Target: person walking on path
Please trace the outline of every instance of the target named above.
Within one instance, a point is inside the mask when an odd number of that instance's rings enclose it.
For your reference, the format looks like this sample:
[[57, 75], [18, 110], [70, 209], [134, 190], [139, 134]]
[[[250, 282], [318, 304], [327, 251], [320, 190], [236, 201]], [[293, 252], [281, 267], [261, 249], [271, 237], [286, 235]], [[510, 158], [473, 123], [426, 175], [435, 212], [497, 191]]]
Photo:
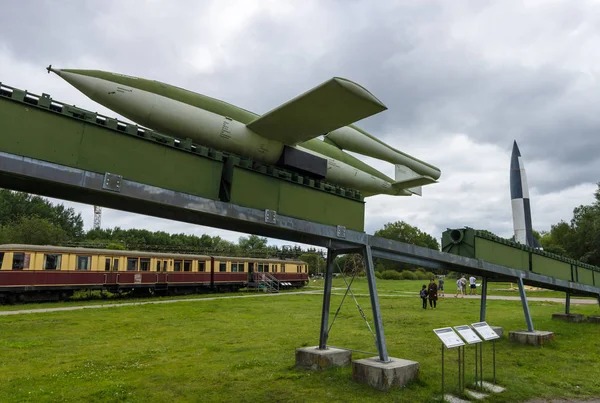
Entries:
[[462, 297], [464, 298], [465, 294], [466, 296], [466, 291], [467, 281], [464, 275], [463, 274], [460, 280], [461, 282], [461, 287]]
[[464, 299], [465, 289], [465, 288], [467, 281], [464, 277], [464, 275], [457, 279], [456, 283], [457, 287], [457, 291], [455, 295], [455, 297], [456, 299], [460, 293], [462, 299], [463, 297]]
[[438, 289], [434, 279], [432, 278], [428, 287], [428, 293], [430, 306], [432, 309], [436, 309], [437, 301], [438, 297], [437, 292], [438, 294]]
[[438, 283], [438, 289], [439, 295], [440, 297], [444, 297], [444, 279], [440, 277]]

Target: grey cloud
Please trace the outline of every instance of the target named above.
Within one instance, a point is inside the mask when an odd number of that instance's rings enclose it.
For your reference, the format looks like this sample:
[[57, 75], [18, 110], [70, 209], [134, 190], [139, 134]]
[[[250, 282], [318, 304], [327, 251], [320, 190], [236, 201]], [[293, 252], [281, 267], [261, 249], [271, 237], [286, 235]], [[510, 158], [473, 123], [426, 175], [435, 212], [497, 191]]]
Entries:
[[[343, 76], [364, 85], [386, 104], [390, 110], [359, 122], [359, 126], [389, 142], [401, 145], [409, 141], [435, 149], [447, 147], [445, 139], [460, 132], [476, 143], [497, 145], [509, 155], [513, 138], [520, 143], [532, 188], [544, 195], [584, 182], [597, 183], [600, 161], [596, 156], [600, 145], [600, 115], [595, 111], [600, 100], [592, 64], [574, 68], [567, 48], [564, 56], [544, 56], [538, 46], [550, 46], [553, 39], [567, 37], [577, 30], [587, 29], [592, 40], [600, 35], [597, 12], [586, 3], [558, 2], [539, 9], [544, 24], [530, 28], [515, 12], [518, 2], [448, 1], [392, 2], [340, 1], [307, 3], [282, 18], [263, 8], [236, 27], [229, 26], [227, 18], [215, 23], [216, 14], [227, 17], [219, 2], [156, 2], [142, 8], [137, 1], [14, 2], [9, 13], [0, 13], [0, 44], [24, 61], [42, 68], [49, 63], [75, 68], [100, 68], [159, 80], [222, 99], [261, 114], [333, 76]], [[459, 206], [445, 206], [442, 198], [426, 215], [428, 224], [438, 230], [451, 225], [467, 225], [453, 218], [452, 208], [467, 210], [470, 199], [461, 197]], [[473, 223], [488, 223], [502, 232], [512, 224], [506, 218], [507, 205], [471, 210]], [[456, 27], [469, 26], [488, 17], [491, 12], [498, 31], [476, 29], [465, 39], [453, 31]], [[196, 71], [190, 59], [203, 56], [214, 61], [214, 70]], [[512, 49], [509, 38], [523, 34], [522, 42], [531, 46], [530, 50]], [[530, 58], [540, 53], [540, 63], [532, 63], [512, 57], [514, 53]], [[380, 228], [385, 222], [381, 218], [366, 223], [369, 232]], [[459, 193], [477, 192], [477, 184], [462, 183]], [[410, 204], [414, 213], [399, 211], [396, 216], [417, 217], [419, 206]], [[485, 53], [498, 47], [499, 57], [494, 61]], [[441, 172], [451, 172], [455, 167], [446, 160]], [[206, 56], [197, 50], [197, 45], [207, 45]], [[437, 165], [427, 154], [413, 154]], [[231, 28], [240, 28], [238, 34], [223, 35]], [[455, 158], [483, 158], [465, 153]], [[424, 198], [430, 197], [434, 190], [425, 192]], [[397, 205], [407, 204], [401, 198]]]

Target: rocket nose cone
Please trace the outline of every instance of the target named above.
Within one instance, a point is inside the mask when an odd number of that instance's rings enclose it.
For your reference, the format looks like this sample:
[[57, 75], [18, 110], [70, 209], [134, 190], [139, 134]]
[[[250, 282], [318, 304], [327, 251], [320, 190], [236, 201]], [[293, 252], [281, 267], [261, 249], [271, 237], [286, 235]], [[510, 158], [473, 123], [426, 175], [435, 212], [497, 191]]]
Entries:
[[512, 153], [517, 156], [521, 156], [521, 154], [518, 146], [516, 140], [514, 140], [513, 145]]
[[59, 76], [61, 76], [61, 70], [59, 69], [52, 68], [52, 65], [49, 65], [46, 69], [48, 73], [53, 72]]

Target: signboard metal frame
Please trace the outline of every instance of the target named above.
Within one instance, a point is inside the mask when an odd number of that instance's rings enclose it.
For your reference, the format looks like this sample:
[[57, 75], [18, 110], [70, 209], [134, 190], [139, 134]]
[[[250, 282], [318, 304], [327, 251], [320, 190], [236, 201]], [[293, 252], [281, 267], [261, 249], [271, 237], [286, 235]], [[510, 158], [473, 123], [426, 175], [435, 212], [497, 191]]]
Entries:
[[[501, 337], [484, 321], [471, 324], [471, 326], [476, 333], [486, 341], [491, 341], [493, 348], [493, 381], [496, 385], [496, 359], [495, 348], [496, 340]], [[483, 348], [483, 342], [479, 347], [480, 351], [479, 356], [480, 384], [483, 389], [483, 366], [482, 362]]]
[[[442, 396], [442, 400], [444, 400], [444, 349], [447, 348], [449, 349], [458, 347], [457, 351], [458, 353], [458, 387], [460, 391], [464, 391], [464, 349], [465, 343], [457, 334], [452, 327], [447, 327], [443, 328], [433, 329], [433, 331], [441, 341], [441, 357], [442, 379], [442, 384], [441, 388]], [[462, 353], [462, 359], [460, 358]]]

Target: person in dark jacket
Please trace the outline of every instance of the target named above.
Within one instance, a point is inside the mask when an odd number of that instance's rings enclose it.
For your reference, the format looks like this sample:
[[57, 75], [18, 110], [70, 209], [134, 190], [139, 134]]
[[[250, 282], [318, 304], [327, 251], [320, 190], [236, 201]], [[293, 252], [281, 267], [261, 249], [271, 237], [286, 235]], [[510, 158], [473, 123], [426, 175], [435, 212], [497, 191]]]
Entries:
[[422, 300], [423, 308], [423, 309], [427, 309], [427, 304], [428, 292], [426, 288], [426, 285], [423, 285], [421, 290], [420, 292], [420, 296]]
[[438, 294], [438, 289], [434, 279], [431, 279], [428, 288], [428, 294], [430, 306], [431, 308], [435, 309], [437, 304]]

